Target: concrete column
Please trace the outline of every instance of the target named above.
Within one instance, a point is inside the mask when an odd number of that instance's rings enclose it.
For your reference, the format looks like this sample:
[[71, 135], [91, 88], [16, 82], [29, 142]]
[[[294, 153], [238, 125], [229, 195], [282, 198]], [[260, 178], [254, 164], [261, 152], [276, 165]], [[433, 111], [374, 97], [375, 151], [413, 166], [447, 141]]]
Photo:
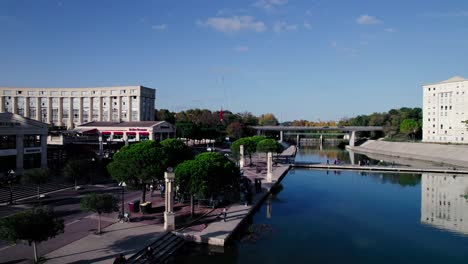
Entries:
[[78, 123], [81, 124], [83, 123], [83, 107], [84, 109], [83, 102], [83, 97], [79, 97], [79, 109], [78, 113], [79, 113]]
[[63, 99], [64, 98], [60, 97], [58, 99], [58, 124], [59, 126], [63, 126]]
[[4, 96], [0, 96], [0, 112], [5, 112], [5, 100]]
[[123, 97], [119, 96], [117, 98], [117, 116], [119, 123], [122, 119], [122, 98]]
[[67, 124], [67, 129], [72, 129], [74, 124], [73, 122], [74, 118], [73, 105], [73, 97], [69, 97], [69, 116]]
[[103, 98], [101, 97], [99, 97], [99, 101], [98, 114], [98, 121], [103, 121]]
[[280, 131], [280, 142], [283, 142], [284, 131]]
[[41, 115], [42, 108], [41, 103], [41, 97], [36, 97], [36, 115], [35, 119], [42, 122]]
[[298, 133], [296, 136], [296, 143], [297, 141], [296, 146], [298, 146], [300, 145], [300, 138]]
[[29, 118], [30, 114], [29, 112], [30, 110], [30, 97], [26, 97], [28, 96], [24, 97], [24, 116], [28, 118]]
[[175, 178], [175, 174], [171, 171], [172, 172], [165, 172], [165, 202], [164, 223], [164, 229], [167, 231], [174, 230], [175, 228], [175, 214], [173, 208], [174, 204], [173, 191], [173, 183]]
[[354, 151], [348, 150], [350, 161], [351, 164], [354, 165], [355, 165], [355, 155]]
[[113, 102], [112, 97], [108, 97], [109, 99], [108, 98], [109, 106], [108, 117], [108, 121], [113, 122], [111, 121], [115, 121], [112, 119], [113, 115], [113, 107], [114, 109], [112, 102], [112, 100]]
[[47, 100], [47, 123], [49, 124], [53, 124], [52, 113], [52, 97], [48, 97]]
[[241, 170], [245, 165], [244, 150], [244, 145], [240, 145], [240, 155], [239, 166]]
[[128, 96], [127, 107], [128, 111], [127, 109], [127, 121], [132, 121], [132, 96]]
[[16, 171], [17, 175], [23, 175], [24, 169], [23, 171], [24, 155], [24, 135], [22, 134], [17, 134], [16, 137], [16, 147], [17, 151], [16, 160]]
[[126, 133], [123, 134], [123, 139], [125, 143], [125, 146], [128, 146], [129, 145], [128, 141], [128, 137]]
[[18, 113], [17, 108], [17, 98], [16, 96], [12, 96], [11, 99], [12, 99], [11, 104], [12, 102], [12, 113], [16, 114]]
[[267, 157], [268, 157], [267, 160], [267, 182], [272, 182], [272, 152], [268, 152]]
[[349, 146], [350, 146], [354, 147], [355, 145], [355, 140], [356, 134], [355, 136], [356, 132], [357, 131], [351, 131], [351, 133], [349, 141]]
[[93, 103], [94, 100], [93, 99], [95, 98], [91, 97], [90, 97], [88, 98], [89, 102], [89, 109], [88, 118], [88, 122], [94, 121], [93, 114], [94, 110], [93, 112], [94, 101]]
[[141, 97], [139, 96], [137, 96], [137, 108], [136, 106], [137, 112], [137, 120], [132, 120], [135, 121], [140, 121], [142, 120], [142, 116], [141, 101]]
[[47, 134], [42, 134], [41, 137], [41, 168], [47, 169]]

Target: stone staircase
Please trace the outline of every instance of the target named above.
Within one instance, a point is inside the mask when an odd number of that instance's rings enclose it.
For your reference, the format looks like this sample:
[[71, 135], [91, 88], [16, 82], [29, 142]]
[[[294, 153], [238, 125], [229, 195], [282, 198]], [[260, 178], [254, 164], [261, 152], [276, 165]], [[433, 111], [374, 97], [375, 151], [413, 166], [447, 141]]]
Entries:
[[153, 258], [151, 263], [164, 263], [169, 260], [173, 253], [177, 251], [181, 247], [182, 247], [186, 240], [175, 235], [170, 232], [168, 232], [151, 244], [150, 244], [143, 249], [138, 252], [128, 259], [126, 263], [130, 263], [134, 264], [141, 263], [149, 263], [151, 258], [148, 256], [146, 256], [146, 250], [149, 245], [153, 249]]

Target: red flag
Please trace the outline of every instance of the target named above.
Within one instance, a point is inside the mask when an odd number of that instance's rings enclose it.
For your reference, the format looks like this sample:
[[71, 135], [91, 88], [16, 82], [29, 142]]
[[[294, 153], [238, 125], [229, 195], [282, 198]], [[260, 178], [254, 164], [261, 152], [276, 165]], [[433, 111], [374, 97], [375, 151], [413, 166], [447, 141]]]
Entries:
[[221, 122], [223, 122], [223, 110], [222, 107], [219, 113], [219, 117]]

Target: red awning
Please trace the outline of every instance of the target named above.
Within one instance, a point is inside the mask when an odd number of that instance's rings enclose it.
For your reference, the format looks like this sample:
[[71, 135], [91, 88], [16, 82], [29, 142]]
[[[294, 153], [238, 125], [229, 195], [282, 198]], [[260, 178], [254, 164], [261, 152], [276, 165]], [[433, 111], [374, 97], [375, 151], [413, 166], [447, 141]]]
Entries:
[[114, 135], [123, 135], [123, 132], [119, 131], [114, 131], [114, 133], [113, 131]]
[[108, 131], [102, 131], [101, 134], [104, 135], [109, 135], [112, 133]]
[[149, 132], [139, 132], [139, 135], [148, 136], [149, 136]]
[[126, 132], [127, 135], [136, 135], [136, 132]]

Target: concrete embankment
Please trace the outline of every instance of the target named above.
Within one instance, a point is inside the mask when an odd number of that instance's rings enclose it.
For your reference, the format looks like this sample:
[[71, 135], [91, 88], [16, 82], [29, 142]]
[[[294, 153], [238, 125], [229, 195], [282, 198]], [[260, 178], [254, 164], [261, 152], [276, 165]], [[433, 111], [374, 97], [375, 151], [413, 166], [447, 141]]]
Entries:
[[461, 167], [468, 167], [468, 146], [462, 145], [450, 145], [427, 143], [390, 142], [369, 140], [362, 145], [353, 147], [348, 146], [346, 147], [348, 151], [353, 151], [357, 153], [368, 154], [380, 154], [399, 158], [403, 158], [411, 160], [420, 160], [432, 162], [439, 164], [456, 166]]

